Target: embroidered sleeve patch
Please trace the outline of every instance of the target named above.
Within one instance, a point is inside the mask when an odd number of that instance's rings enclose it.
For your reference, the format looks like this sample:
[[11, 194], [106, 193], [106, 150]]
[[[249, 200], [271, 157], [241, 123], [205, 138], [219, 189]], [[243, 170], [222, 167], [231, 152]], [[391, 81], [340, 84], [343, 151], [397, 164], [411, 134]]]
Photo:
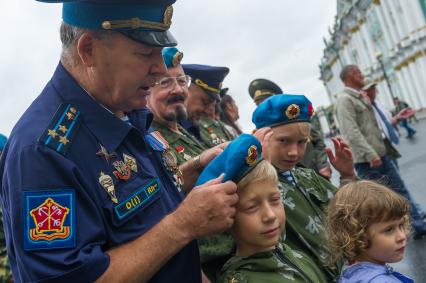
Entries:
[[51, 249], [75, 247], [75, 199], [73, 190], [65, 189], [54, 191], [24, 191], [24, 221], [25, 225], [24, 232], [24, 249], [28, 250]]
[[157, 195], [160, 190], [160, 185], [157, 179], [154, 179], [146, 185], [138, 190], [128, 198], [117, 205], [114, 210], [118, 218], [121, 220], [133, 212], [146, 205], [150, 199]]

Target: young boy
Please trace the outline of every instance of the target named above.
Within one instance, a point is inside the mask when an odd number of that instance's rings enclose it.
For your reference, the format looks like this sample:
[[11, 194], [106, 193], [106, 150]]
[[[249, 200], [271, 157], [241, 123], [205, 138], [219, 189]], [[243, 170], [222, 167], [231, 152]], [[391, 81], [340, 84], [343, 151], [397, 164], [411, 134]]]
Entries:
[[325, 275], [312, 259], [301, 252], [293, 250], [285, 244], [280, 244], [279, 239], [285, 226], [285, 214], [280, 192], [278, 188], [278, 178], [275, 168], [267, 161], [262, 159], [260, 143], [254, 136], [243, 134], [229, 144], [227, 148], [206, 167], [197, 181], [198, 186], [225, 173], [223, 181], [233, 180], [237, 185], [237, 190], [239, 201], [236, 207], [235, 221], [230, 231], [235, 241], [236, 247], [235, 256], [228, 260], [220, 273], [218, 282], [278, 282], [282, 283], [289, 282], [327, 282]]
[[[285, 243], [292, 248], [303, 251], [313, 259], [320, 267], [326, 260], [329, 253], [325, 246], [324, 208], [337, 189], [337, 188], [310, 169], [297, 166], [298, 162], [302, 159], [306, 146], [309, 141], [310, 129], [310, 120], [313, 113], [311, 102], [303, 95], [280, 95], [270, 97], [260, 104], [253, 114], [252, 120], [257, 129], [265, 127], [271, 127], [273, 133], [270, 139], [266, 150], [271, 159], [272, 165], [276, 168], [279, 178], [280, 188], [286, 210], [287, 219]], [[336, 159], [328, 148], [327, 153], [333, 166], [340, 172], [343, 180], [355, 178], [352, 156], [348, 147], [341, 139], [333, 139], [336, 150]], [[337, 264], [333, 267], [324, 267], [329, 282], [335, 281], [340, 272], [341, 265]]]

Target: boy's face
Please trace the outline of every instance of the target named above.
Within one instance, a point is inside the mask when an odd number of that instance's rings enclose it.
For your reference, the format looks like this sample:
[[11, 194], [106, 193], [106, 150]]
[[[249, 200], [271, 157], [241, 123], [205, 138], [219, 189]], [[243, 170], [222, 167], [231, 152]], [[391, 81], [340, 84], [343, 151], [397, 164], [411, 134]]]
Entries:
[[274, 249], [284, 227], [285, 219], [285, 213], [280, 194], [276, 183], [272, 182], [255, 182], [248, 185], [238, 193], [239, 197], [235, 219], [231, 232], [237, 244], [237, 256], [248, 256], [256, 253]]
[[293, 168], [303, 157], [307, 144], [310, 131], [309, 124], [305, 123], [299, 123], [286, 124], [272, 128], [273, 134], [271, 137], [268, 150], [271, 157], [271, 163], [281, 171], [287, 171]]
[[370, 225], [367, 230], [367, 234], [369, 239], [369, 246], [365, 253], [361, 256], [363, 260], [370, 262], [381, 264], [399, 262], [403, 257], [406, 244], [407, 235], [407, 231], [405, 230], [404, 219], [397, 219], [397, 220], [377, 222]]

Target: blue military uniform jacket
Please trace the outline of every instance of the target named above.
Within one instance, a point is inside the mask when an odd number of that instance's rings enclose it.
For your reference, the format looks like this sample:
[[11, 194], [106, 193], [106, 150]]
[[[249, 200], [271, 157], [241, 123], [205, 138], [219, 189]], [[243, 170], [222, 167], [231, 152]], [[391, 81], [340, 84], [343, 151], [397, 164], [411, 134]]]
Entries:
[[[90, 97], [60, 64], [51, 80], [15, 126], [0, 163], [1, 185], [1, 200], [8, 251], [15, 281], [66, 282], [93, 282], [109, 267], [109, 257], [105, 251], [132, 240], [145, 233], [180, 204], [184, 195], [176, 188], [172, 175], [163, 162], [161, 150], [148, 144], [147, 134], [153, 116], [145, 109], [128, 113], [129, 123], [123, 122]], [[201, 282], [198, 247], [193, 240], [157, 272], [150, 282], [171, 282], [178, 278], [184, 282]]]

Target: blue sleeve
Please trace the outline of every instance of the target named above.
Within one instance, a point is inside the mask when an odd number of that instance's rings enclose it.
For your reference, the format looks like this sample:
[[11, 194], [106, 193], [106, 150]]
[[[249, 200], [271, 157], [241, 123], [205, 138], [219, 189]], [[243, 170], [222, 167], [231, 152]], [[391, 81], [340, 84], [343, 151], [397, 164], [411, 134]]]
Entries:
[[84, 174], [70, 160], [49, 148], [39, 145], [31, 145], [19, 150], [11, 150], [5, 159], [1, 193], [1, 198], [3, 206], [5, 232], [9, 256], [16, 282], [26, 281], [49, 282], [92, 282], [105, 272], [109, 264], [109, 257], [101, 248], [107, 238], [100, 209], [91, 190], [93, 186]]

